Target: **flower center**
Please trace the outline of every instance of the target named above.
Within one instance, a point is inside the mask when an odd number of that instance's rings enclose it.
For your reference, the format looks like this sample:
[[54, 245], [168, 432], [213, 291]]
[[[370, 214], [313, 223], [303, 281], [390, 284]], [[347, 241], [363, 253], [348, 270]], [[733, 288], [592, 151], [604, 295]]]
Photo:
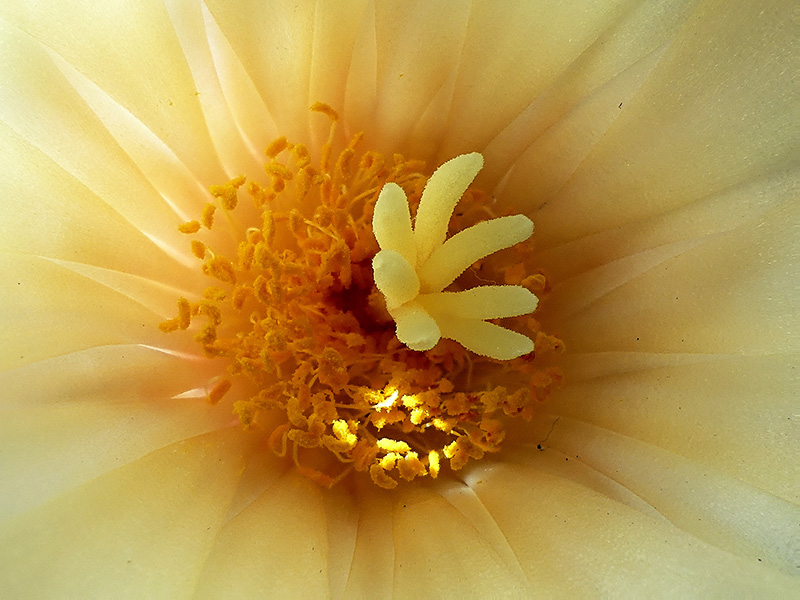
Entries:
[[[469, 460], [500, 450], [506, 417], [532, 418], [534, 403], [543, 400], [560, 377], [558, 370], [539, 368], [534, 355], [564, 349], [560, 340], [543, 332], [530, 312], [547, 286], [542, 273], [528, 274], [530, 247], [525, 235], [510, 234], [502, 244], [496, 241], [501, 221], [515, 217], [495, 218], [490, 198], [478, 189], [466, 189], [477, 171], [453, 194], [459, 206], [451, 219], [440, 210], [432, 226], [430, 213], [437, 211], [425, 188], [447, 187], [447, 178], [426, 176], [424, 163], [394, 155], [391, 159], [374, 152], [358, 152], [360, 134], [332, 161], [332, 149], [338, 114], [325, 104], [316, 104], [311, 109], [329, 116], [332, 128], [315, 167], [307, 147], [280, 138], [268, 145], [266, 171], [273, 182], [267, 187], [241, 177], [210, 189], [211, 197], [199, 219], [179, 226], [181, 232], [195, 236], [190, 246], [204, 273], [215, 281], [192, 301], [180, 297], [177, 316], [159, 325], [164, 332], [192, 329], [206, 357], [227, 360], [227, 376], [215, 379], [209, 387], [208, 402], [219, 403], [235, 385], [238, 394], [232, 408], [245, 428], [264, 432], [268, 447], [277, 455], [290, 457], [299, 472], [328, 487], [352, 472], [367, 472], [375, 484], [388, 489], [423, 476], [436, 478], [444, 467], [459, 471]], [[241, 231], [235, 257], [229, 257], [202, 240], [220, 215]], [[428, 257], [449, 246], [433, 269], [400, 244], [390, 225], [400, 214], [400, 237], [417, 234]], [[398, 262], [391, 252], [414, 261], [408, 268], [422, 277], [411, 295], [403, 287], [405, 274], [382, 267], [382, 256]], [[425, 315], [422, 346], [409, 341], [408, 307]], [[468, 237], [467, 243], [443, 243], [448, 227]], [[252, 207], [238, 206], [242, 188], [252, 199]], [[442, 278], [441, 271], [456, 263], [455, 272]], [[486, 320], [509, 316], [501, 327]], [[485, 243], [478, 255], [464, 249]], [[518, 344], [508, 357], [503, 349], [511, 342]], [[252, 223], [238, 227], [238, 214]], [[502, 337], [487, 344], [485, 335]]]

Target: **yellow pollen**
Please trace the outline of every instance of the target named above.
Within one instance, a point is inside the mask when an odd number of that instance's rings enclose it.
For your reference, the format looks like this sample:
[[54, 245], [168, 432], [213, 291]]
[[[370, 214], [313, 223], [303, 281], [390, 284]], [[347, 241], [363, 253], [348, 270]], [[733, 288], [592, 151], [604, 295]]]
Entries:
[[187, 234], [192, 234], [197, 233], [200, 229], [200, 224], [197, 220], [193, 220], [179, 226], [179, 232]]
[[[265, 448], [293, 463], [298, 472], [323, 486], [332, 486], [352, 472], [368, 474], [374, 483], [388, 490], [421, 477], [437, 478], [443, 469], [458, 470], [487, 453], [498, 452], [505, 436], [504, 419], [512, 417], [532, 418], [536, 406], [562, 378], [558, 369], [539, 366], [539, 355], [564, 351], [562, 341], [544, 331], [530, 313], [548, 289], [544, 276], [529, 269], [531, 221], [519, 215], [494, 215], [490, 197], [469, 185], [484, 160], [476, 153], [447, 162], [431, 176], [422, 162], [360, 149], [361, 133], [335, 155], [337, 111], [319, 102], [310, 108], [331, 120], [330, 133], [316, 156], [304, 145], [279, 137], [266, 147], [268, 185], [239, 177], [211, 188], [198, 220], [178, 225], [180, 232], [193, 235], [191, 251], [202, 263], [202, 272], [215, 281], [193, 299], [179, 298], [177, 315], [159, 325], [164, 333], [189, 329], [206, 357], [225, 361], [227, 375], [215, 377], [206, 398], [211, 404], [228, 403], [244, 428], [264, 436]], [[244, 192], [260, 217], [241, 227], [235, 217], [221, 223], [235, 229], [237, 242], [226, 253], [215, 242], [215, 211], [240, 212]]]
[[203, 225], [206, 229], [212, 229], [214, 216], [216, 209], [216, 205], [211, 203], [207, 203], [202, 213], [202, 217], [201, 218]]

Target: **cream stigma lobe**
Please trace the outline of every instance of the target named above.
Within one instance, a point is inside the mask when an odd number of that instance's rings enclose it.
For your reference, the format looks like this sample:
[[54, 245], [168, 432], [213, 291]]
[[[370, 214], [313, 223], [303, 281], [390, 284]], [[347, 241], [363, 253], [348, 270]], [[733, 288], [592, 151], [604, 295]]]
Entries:
[[380, 247], [372, 262], [375, 284], [386, 300], [387, 309], [395, 322], [397, 338], [411, 350], [424, 351], [433, 348], [442, 337], [454, 340], [476, 354], [502, 360], [509, 360], [533, 351], [534, 343], [526, 336], [486, 321], [534, 312], [539, 299], [525, 287], [512, 285], [489, 285], [456, 292], [442, 291], [476, 261], [527, 239], [533, 232], [533, 221], [522, 215], [505, 216], [478, 223], [446, 239], [449, 222], [456, 205], [483, 166], [483, 158], [478, 152], [458, 156], [442, 164], [429, 179], [422, 194], [413, 227], [407, 198], [401, 187], [393, 182], [384, 186], [376, 203], [373, 220], [373, 231]]

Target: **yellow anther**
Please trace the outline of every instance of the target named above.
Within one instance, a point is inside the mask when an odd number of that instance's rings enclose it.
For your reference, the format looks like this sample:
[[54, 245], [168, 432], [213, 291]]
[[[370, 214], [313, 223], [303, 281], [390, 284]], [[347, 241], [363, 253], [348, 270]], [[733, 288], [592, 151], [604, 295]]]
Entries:
[[207, 203], [204, 208], [202, 214], [201, 218], [204, 228], [211, 229], [213, 225], [215, 211], [217, 206], [211, 203]]
[[296, 443], [303, 448], [315, 448], [322, 445], [322, 437], [324, 430], [324, 424], [318, 421], [309, 425], [309, 428], [306, 432], [299, 429], [291, 429], [288, 434], [289, 439]]
[[227, 258], [220, 256], [216, 256], [203, 264], [203, 272], [207, 275], [211, 276], [225, 283], [232, 284], [232, 285], [236, 283], [236, 275], [234, 266]]
[[375, 463], [370, 466], [369, 471], [372, 481], [377, 485], [385, 489], [394, 489], [398, 484], [397, 480], [394, 479], [388, 475], [386, 469], [379, 463]]
[[186, 298], [182, 297], [178, 299], [178, 318], [179, 328], [184, 330], [189, 328], [191, 320], [191, 306], [189, 302]]
[[272, 141], [267, 147], [265, 153], [268, 158], [273, 159], [284, 150], [288, 147], [288, 143], [287, 138], [282, 136]]
[[217, 338], [216, 327], [212, 323], [208, 323], [197, 333], [194, 339], [203, 346], [207, 346], [213, 344]]
[[183, 224], [181, 224], [178, 228], [181, 233], [188, 234], [193, 234], [198, 232], [200, 228], [200, 222], [196, 220], [192, 220]]
[[233, 292], [232, 301], [233, 307], [237, 310], [241, 310], [244, 304], [248, 297], [252, 296], [253, 292], [251, 287], [236, 287]]
[[296, 167], [298, 170], [305, 171], [305, 167], [311, 163], [311, 157], [308, 149], [305, 145], [301, 144], [297, 144], [292, 148], [292, 153], [295, 157]]
[[431, 477], [435, 479], [438, 475], [440, 471], [440, 458], [439, 453], [435, 450], [431, 450], [428, 454], [428, 471]]
[[205, 258], [206, 250], [206, 246], [201, 241], [197, 240], [191, 240], [191, 248], [192, 252], [195, 256], [201, 260]]
[[249, 271], [251, 268], [253, 263], [256, 246], [252, 243], [248, 242], [241, 242], [237, 249], [238, 267], [241, 270]]
[[213, 325], [218, 326], [222, 321], [222, 317], [220, 309], [214, 304], [207, 301], [201, 301], [197, 306], [197, 314], [205, 315]]
[[212, 196], [218, 198], [224, 209], [230, 211], [234, 210], [238, 203], [238, 188], [242, 186], [246, 181], [245, 176], [240, 176], [222, 185], [214, 185], [209, 188]]
[[405, 442], [387, 438], [381, 438], [377, 440], [377, 448], [386, 452], [403, 454], [410, 451], [411, 447]]
[[400, 476], [405, 480], [410, 481], [419, 476], [422, 476], [426, 474], [426, 470], [424, 465], [416, 452], [410, 452], [397, 462], [397, 468]]
[[427, 411], [423, 408], [414, 408], [410, 414], [410, 422], [415, 425], [420, 425], [426, 420], [427, 416]]
[[338, 114], [333, 108], [326, 104], [321, 102], [315, 102], [310, 108], [311, 111], [323, 113], [331, 119], [331, 121], [336, 121], [340, 118]]
[[214, 301], [220, 301], [224, 300], [227, 295], [225, 291], [221, 289], [216, 287], [211, 286], [206, 288], [203, 292], [203, 298]]
[[290, 169], [283, 165], [276, 162], [272, 162], [265, 165], [265, 172], [269, 175], [276, 177], [283, 180], [291, 180], [293, 177], [293, 173]]
[[[259, 410], [257, 406], [252, 401], [236, 401], [233, 406], [234, 413], [236, 414], [244, 427], [250, 427], [254, 422]], [[276, 428], [272, 435], [277, 437], [281, 435], [284, 432], [280, 432], [280, 434]], [[270, 443], [272, 440], [272, 436], [270, 438]]]

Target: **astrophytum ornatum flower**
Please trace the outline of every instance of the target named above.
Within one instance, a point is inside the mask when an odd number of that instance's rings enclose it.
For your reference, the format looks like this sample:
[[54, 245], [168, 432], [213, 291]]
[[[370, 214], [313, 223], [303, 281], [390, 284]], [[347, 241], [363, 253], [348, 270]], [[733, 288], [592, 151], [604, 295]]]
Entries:
[[[797, 12], [788, 1], [660, 0], [633, 2], [286, 0], [0, 1], [0, 318], [0, 598], [398, 598], [793, 597], [798, 589], [798, 515], [797, 372], [800, 329], [797, 287]], [[445, 182], [449, 163], [461, 175]]]

